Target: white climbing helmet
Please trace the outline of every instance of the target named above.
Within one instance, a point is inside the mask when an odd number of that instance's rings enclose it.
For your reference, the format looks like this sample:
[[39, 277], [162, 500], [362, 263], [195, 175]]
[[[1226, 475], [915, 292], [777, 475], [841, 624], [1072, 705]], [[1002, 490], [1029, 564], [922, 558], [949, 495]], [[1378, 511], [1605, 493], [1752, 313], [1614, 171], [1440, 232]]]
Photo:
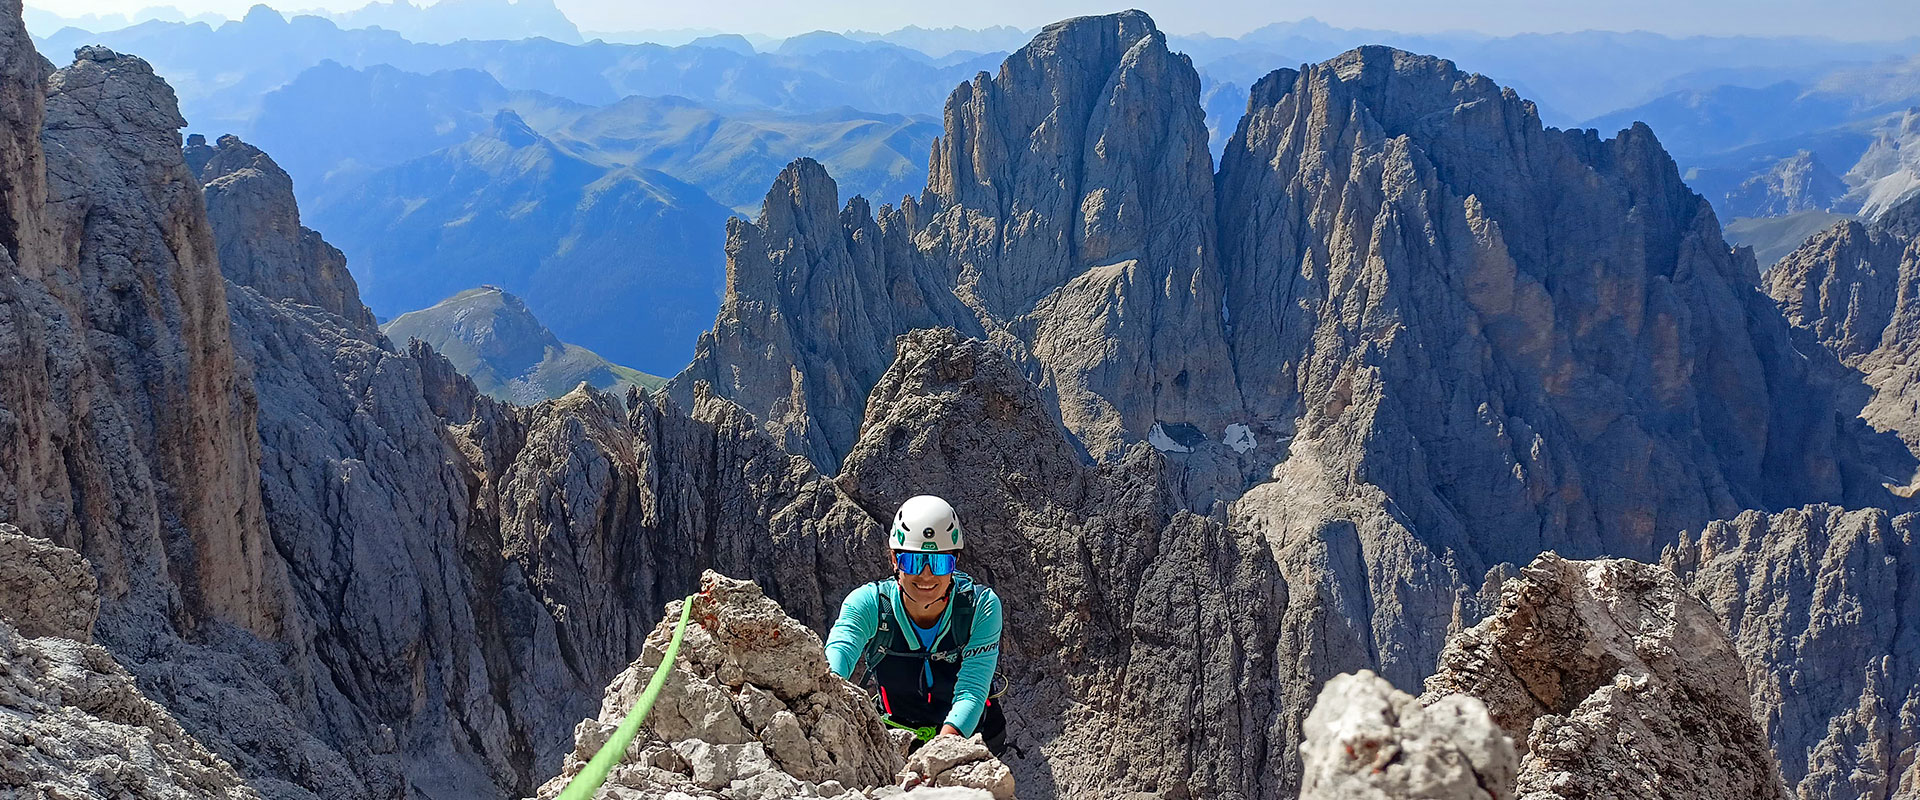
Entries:
[[933, 495], [921, 495], [910, 498], [901, 505], [890, 532], [889, 539], [892, 549], [911, 551], [955, 551], [963, 549], [963, 533], [954, 508], [946, 501]]

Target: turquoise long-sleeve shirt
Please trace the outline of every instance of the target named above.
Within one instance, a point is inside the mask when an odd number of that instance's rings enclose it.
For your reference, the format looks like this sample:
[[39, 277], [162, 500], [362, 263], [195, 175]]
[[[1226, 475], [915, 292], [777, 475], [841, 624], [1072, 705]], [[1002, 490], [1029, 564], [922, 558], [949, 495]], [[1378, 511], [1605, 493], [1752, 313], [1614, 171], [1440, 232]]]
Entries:
[[[970, 636], [963, 649], [952, 704], [945, 721], [966, 736], [972, 735], [984, 710], [997, 664], [1003, 621], [1001, 604], [994, 592], [985, 586], [978, 586]], [[901, 601], [897, 583], [891, 580], [859, 586], [846, 597], [825, 646], [830, 669], [839, 677], [850, 678], [877, 630], [880, 602], [892, 603], [895, 619], [908, 626], [912, 621]], [[946, 635], [952, 606], [950, 602], [937, 624], [936, 642]], [[973, 582], [963, 573], [955, 572], [953, 592], [958, 593]], [[916, 636], [905, 637], [911, 649], [923, 649]]]

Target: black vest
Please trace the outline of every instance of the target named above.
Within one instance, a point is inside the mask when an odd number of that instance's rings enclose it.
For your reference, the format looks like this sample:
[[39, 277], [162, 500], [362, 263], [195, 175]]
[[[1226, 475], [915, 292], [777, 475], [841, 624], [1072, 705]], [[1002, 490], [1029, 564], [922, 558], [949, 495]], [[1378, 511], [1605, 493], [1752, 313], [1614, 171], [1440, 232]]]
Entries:
[[[929, 648], [914, 649], [908, 637], [917, 637], [908, 619], [904, 624], [895, 618], [894, 605], [884, 592], [879, 592], [878, 617], [875, 633], [861, 659], [861, 664], [879, 685], [885, 711], [895, 720], [914, 725], [937, 724], [944, 719], [952, 704], [963, 652], [969, 640], [977, 601], [977, 587], [970, 583], [966, 588], [953, 592], [947, 627]], [[928, 684], [924, 666], [931, 667], [932, 683]]]

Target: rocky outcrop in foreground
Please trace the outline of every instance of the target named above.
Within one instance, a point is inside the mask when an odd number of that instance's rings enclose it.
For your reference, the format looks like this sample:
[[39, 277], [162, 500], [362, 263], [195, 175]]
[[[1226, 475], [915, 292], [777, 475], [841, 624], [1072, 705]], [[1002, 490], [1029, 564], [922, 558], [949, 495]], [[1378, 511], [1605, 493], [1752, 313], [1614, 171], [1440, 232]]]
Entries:
[[1748, 699], [1742, 663], [1708, 607], [1685, 592], [1676, 576], [1664, 567], [1626, 560], [1568, 561], [1548, 552], [1511, 577], [1491, 576], [1489, 590], [1498, 590], [1499, 606], [1482, 622], [1451, 637], [1441, 663], [1418, 702], [1366, 670], [1329, 680], [1305, 725], [1303, 799], [1372, 798], [1580, 800], [1711, 797], [1744, 800], [1784, 800], [1786, 795]]
[[104, 648], [89, 643], [99, 603], [91, 566], [75, 552], [0, 523], [0, 797], [113, 798], [127, 800], [194, 800], [211, 797], [256, 800], [261, 796], [244, 782], [231, 766], [187, 734], [168, 711], [143, 695], [133, 679]]
[[541, 800], [556, 797], [620, 724], [661, 665], [683, 602], [693, 604], [682, 648], [644, 730], [610, 774], [600, 798], [654, 798], [677, 792], [685, 796], [753, 800], [795, 797], [863, 798], [888, 794], [876, 788], [907, 784], [978, 789], [979, 800], [1013, 800], [1014, 781], [1008, 770], [976, 741], [941, 736], [903, 763], [903, 744], [884, 727], [864, 692], [828, 671], [820, 637], [788, 616], [754, 584], [706, 572], [698, 595], [668, 605], [664, 620], [647, 639], [642, 657], [612, 681], [598, 717], [581, 722], [563, 772], [539, 790]]
[[1490, 718], [1482, 701], [1468, 695], [1448, 694], [1427, 708], [1371, 671], [1339, 675], [1327, 682], [1304, 726], [1302, 800], [1401, 800], [1406, 797], [1433, 800], [1499, 800], [1510, 797], [1517, 765], [1513, 742]]
[[1522, 757], [1515, 785], [1518, 795], [1531, 798], [1784, 798], [1779, 772], [1750, 702], [1744, 668], [1714, 613], [1686, 592], [1674, 574], [1663, 567], [1626, 560], [1568, 561], [1548, 552], [1499, 585], [1499, 605], [1487, 619], [1451, 638], [1422, 699], [1433, 707], [1455, 693], [1479, 697], [1495, 722], [1519, 744]]

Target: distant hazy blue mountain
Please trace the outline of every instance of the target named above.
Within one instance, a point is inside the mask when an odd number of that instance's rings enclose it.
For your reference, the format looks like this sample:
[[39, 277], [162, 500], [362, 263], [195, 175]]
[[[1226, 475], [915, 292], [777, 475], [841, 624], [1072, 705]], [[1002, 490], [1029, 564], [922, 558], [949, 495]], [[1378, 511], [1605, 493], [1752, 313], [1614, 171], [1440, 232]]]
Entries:
[[1920, 50], [1917, 40], [1858, 43], [1810, 37], [1671, 37], [1652, 33], [1591, 31], [1494, 37], [1470, 32], [1411, 34], [1392, 31], [1338, 28], [1310, 19], [1268, 25], [1236, 38], [1171, 36], [1169, 45], [1192, 56], [1198, 69], [1220, 80], [1248, 85], [1262, 57], [1273, 58], [1275, 67], [1320, 61], [1362, 44], [1383, 44], [1450, 59], [1461, 68], [1487, 74], [1537, 103], [1549, 124], [1565, 125], [1645, 102], [1677, 88], [1673, 80], [1708, 70], [1768, 69], [1840, 61], [1865, 61]]
[[494, 113], [507, 105], [511, 94], [487, 73], [474, 69], [446, 70], [425, 76], [381, 64], [358, 70], [328, 60], [299, 74], [292, 82], [264, 96], [252, 125], [239, 133], [275, 155], [279, 163], [295, 178], [296, 191], [304, 207], [331, 188], [351, 183], [372, 172], [458, 144], [490, 128]]
[[1031, 40], [1038, 29], [1025, 30], [1003, 25], [979, 29], [971, 29], [958, 27], [926, 28], [911, 25], [886, 33], [875, 33], [863, 31], [848, 31], [844, 36], [857, 41], [882, 41], [919, 51], [931, 57], [940, 58], [959, 52], [974, 53], [1010, 52], [1023, 46]]
[[[383, 332], [398, 344], [417, 338], [444, 356], [481, 391], [502, 400], [526, 406], [566, 394], [583, 382], [621, 397], [631, 385], [657, 391], [666, 380], [613, 363], [586, 348], [564, 342], [538, 320], [521, 299], [495, 286], [486, 285], [459, 293], [425, 309], [402, 314], [381, 327]], [[634, 329], [644, 329], [644, 319], [635, 319]]]
[[405, 0], [374, 2], [356, 10], [338, 13], [322, 11], [302, 12], [330, 18], [344, 29], [378, 27], [397, 32], [414, 42], [447, 43], [463, 39], [482, 40], [508, 40], [541, 37], [564, 43], [576, 44], [583, 41], [579, 29], [549, 0], [440, 0], [430, 5], [420, 6]]
[[1242, 85], [1203, 79], [1201, 102], [1209, 132], [1209, 148], [1217, 164], [1221, 154], [1246, 111], [1250, 89]]
[[[570, 39], [579, 33], [547, 0], [447, 0], [421, 9], [399, 0], [336, 16], [356, 24], [385, 18], [387, 31], [305, 27], [258, 6], [241, 22], [214, 28], [165, 23], [162, 29], [53, 37], [47, 47], [58, 52], [90, 39], [148, 57], [178, 90], [190, 120], [234, 124], [233, 116], [208, 116], [204, 108], [228, 115], [244, 112], [252, 98], [327, 58], [353, 67], [385, 63], [421, 74], [460, 67], [487, 70], [509, 89], [538, 91], [600, 106], [628, 95], [679, 95], [717, 106], [807, 111], [843, 106], [895, 113], [936, 113], [950, 88], [981, 70], [996, 70], [1002, 53], [1024, 43], [1029, 33], [1002, 26], [983, 30], [906, 28], [886, 34], [815, 32], [778, 42], [760, 37], [751, 53], [735, 38], [690, 48], [598, 42], [577, 46], [536, 39], [432, 44], [406, 41], [474, 37], [464, 19], [495, 34]], [[1592, 31], [1495, 37], [1466, 32], [1427, 34], [1339, 28], [1310, 19], [1264, 26], [1240, 37], [1173, 36], [1169, 44], [1192, 57], [1199, 71], [1219, 82], [1248, 86], [1272, 69], [1319, 61], [1363, 44], [1385, 44], [1451, 59], [1462, 68], [1488, 74], [1535, 101], [1550, 124], [1566, 125], [1637, 105], [1680, 89], [1711, 89], [1717, 81], [1760, 87], [1812, 64], [1868, 61], [1920, 50], [1920, 40], [1856, 43], [1809, 37], [1672, 37], [1643, 32]], [[723, 32], [688, 30], [589, 35], [614, 41], [634, 41], [636, 37], [681, 43]], [[528, 19], [503, 31], [498, 19]], [[413, 32], [409, 38], [393, 32], [395, 26]]]
[[754, 55], [757, 51], [753, 44], [744, 36], [737, 34], [716, 34], [696, 38], [687, 43], [688, 46], [713, 48], [726, 50], [748, 56]]
[[216, 25], [227, 20], [224, 16], [214, 13], [188, 15], [173, 6], [149, 6], [130, 15], [114, 13], [65, 16], [57, 12], [28, 5], [24, 9], [24, 23], [31, 34], [44, 37], [62, 29], [70, 27], [88, 31], [106, 31], [117, 30], [150, 20], [173, 22], [203, 22]]
[[724, 280], [724, 223], [730, 212], [693, 186], [653, 170], [605, 167], [583, 159], [531, 129], [512, 111], [501, 111], [487, 132], [455, 146], [372, 173], [352, 191], [324, 198], [304, 215], [347, 255], [365, 302], [381, 316], [426, 307], [473, 286], [492, 283], [516, 294], [563, 339], [652, 374], [675, 374], [690, 360], [697, 335], [713, 322]]
[[218, 26], [153, 22], [104, 33], [65, 30], [41, 42], [53, 60], [65, 62], [74, 47], [95, 42], [144, 57], [173, 85], [190, 125], [214, 133], [248, 130], [261, 109], [261, 97], [328, 59], [353, 68], [384, 64], [424, 75], [454, 68], [487, 71], [508, 90], [533, 90], [589, 105], [605, 105], [630, 95], [687, 97], [720, 109], [764, 109], [801, 113], [847, 106], [885, 113], [937, 114], [953, 87], [981, 70], [995, 69], [1003, 56], [992, 53], [952, 63], [897, 47], [855, 45], [857, 49], [815, 51], [805, 55], [749, 54], [728, 48], [592, 43], [571, 45], [545, 39], [420, 44], [384, 29], [343, 30], [331, 20], [310, 16], [288, 18], [259, 5], [244, 18]]
[[877, 204], [898, 202], [903, 195], [917, 195], [925, 183], [925, 162], [933, 140], [941, 133], [942, 124], [930, 117], [875, 114], [844, 107], [802, 114], [750, 111], [723, 114], [681, 97], [651, 98], [634, 96], [605, 107], [579, 107], [527, 97], [513, 104], [531, 124], [584, 157], [601, 164], [652, 168], [696, 185], [720, 202], [746, 215], [755, 214], [773, 178], [792, 160], [805, 155], [826, 164], [849, 196], [860, 193]]
[[1580, 125], [1611, 133], [1641, 121], [1652, 127], [1665, 147], [1678, 160], [1685, 161], [1765, 142], [1779, 140], [1845, 123], [1859, 116], [1858, 99], [1838, 94], [1810, 91], [1808, 87], [1795, 82], [1781, 82], [1758, 88], [1730, 85], [1674, 92], [1644, 104], [1587, 120]]
[[942, 125], [932, 117], [870, 113], [844, 107], [800, 114], [748, 109], [724, 113], [682, 97], [631, 97], [604, 107], [583, 105], [536, 92], [510, 92], [482, 71], [456, 69], [423, 76], [384, 66], [356, 70], [327, 61], [265, 97], [257, 120], [244, 137], [275, 153], [295, 180], [301, 202], [310, 205], [354, 186], [369, 173], [452, 146], [489, 129], [496, 111], [512, 109], [532, 128], [578, 156], [603, 167], [635, 166], [655, 169], [696, 186], [734, 210], [752, 215], [777, 172], [795, 157], [810, 156], [829, 166], [849, 195], [860, 193], [877, 203], [892, 203], [924, 186], [926, 156]]
[[[1903, 154], [1920, 142], [1920, 131], [1908, 109], [1920, 104], [1920, 56], [1861, 64], [1831, 64], [1807, 72], [1801, 79], [1756, 87], [1725, 85], [1672, 92], [1647, 103], [1590, 119], [1582, 125], [1610, 132], [1640, 120], [1649, 124], [1682, 168], [1690, 185], [1714, 202], [1722, 218], [1729, 219], [1818, 211], [1874, 214], [1920, 186], [1920, 158]], [[1764, 230], [1787, 230], [1777, 225]]]

